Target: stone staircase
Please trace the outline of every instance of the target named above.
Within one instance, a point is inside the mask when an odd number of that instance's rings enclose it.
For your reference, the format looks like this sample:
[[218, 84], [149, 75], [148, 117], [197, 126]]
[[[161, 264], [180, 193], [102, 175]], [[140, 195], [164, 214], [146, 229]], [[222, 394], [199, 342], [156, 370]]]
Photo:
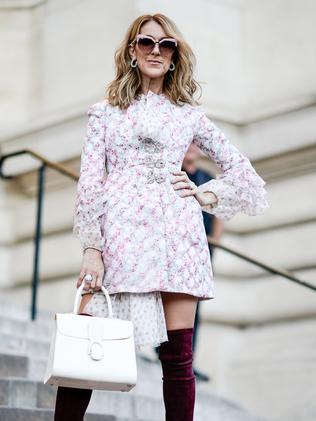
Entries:
[[[52, 332], [54, 325], [53, 314], [39, 310], [36, 322], [29, 321], [29, 307], [17, 305], [1, 299], [0, 304], [0, 421], [53, 421], [53, 409], [55, 401], [56, 387], [43, 384], [43, 380]], [[161, 421], [165, 418], [162, 397], [161, 367], [159, 362], [146, 361], [139, 353], [137, 359], [139, 381], [137, 385], [131, 392], [125, 393], [94, 390], [92, 396], [85, 419], [87, 421]], [[214, 395], [208, 394], [202, 390], [198, 381], [195, 414], [195, 421], [259, 421], [233, 403]]]

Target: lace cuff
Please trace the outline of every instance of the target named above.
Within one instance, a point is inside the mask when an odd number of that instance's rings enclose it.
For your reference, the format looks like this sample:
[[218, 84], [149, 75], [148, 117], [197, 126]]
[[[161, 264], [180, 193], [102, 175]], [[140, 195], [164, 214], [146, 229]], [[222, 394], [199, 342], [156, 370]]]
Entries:
[[227, 220], [231, 219], [234, 215], [240, 212], [244, 213], [250, 216], [261, 214], [264, 212], [268, 204], [265, 198], [266, 192], [263, 187], [265, 183], [260, 176], [256, 173], [252, 167], [243, 166], [230, 171], [225, 174], [217, 174], [216, 178], [198, 186], [198, 192], [213, 192], [219, 200], [215, 206], [209, 205], [201, 206], [202, 210], [212, 214], [222, 219]]
[[210, 205], [201, 206], [202, 210], [212, 214], [222, 219], [229, 220], [239, 211], [248, 215], [253, 215], [262, 214], [269, 205], [265, 197], [266, 191], [264, 188], [265, 182], [257, 173], [251, 164], [248, 158], [241, 153], [226, 137], [222, 131], [210, 120], [200, 108], [197, 108], [198, 116], [193, 142], [217, 164], [223, 173], [215, 175], [217, 177], [197, 187], [199, 192], [212, 192], [217, 196], [218, 200], [217, 204], [213, 207]]

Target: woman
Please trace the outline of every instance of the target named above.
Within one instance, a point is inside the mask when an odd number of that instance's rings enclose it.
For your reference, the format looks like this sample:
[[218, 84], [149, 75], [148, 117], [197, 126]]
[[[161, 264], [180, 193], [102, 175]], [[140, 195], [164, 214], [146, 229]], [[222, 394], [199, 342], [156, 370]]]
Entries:
[[[213, 275], [201, 209], [224, 219], [229, 219], [238, 212], [254, 215], [261, 213], [267, 206], [263, 181], [255, 171], [247, 158], [240, 153], [208, 118], [193, 98], [198, 85], [193, 77], [194, 54], [173, 22], [163, 14], [141, 16], [133, 22], [115, 56], [116, 78], [108, 87], [106, 99], [91, 106], [88, 112], [89, 117], [87, 131], [82, 151], [73, 231], [79, 236], [83, 249], [83, 259], [77, 286], [86, 283], [79, 313], [93, 316], [106, 316], [105, 298], [99, 289], [103, 283], [111, 295], [115, 317], [131, 319], [134, 323], [135, 343], [138, 350], [142, 345], [160, 346], [159, 356], [163, 373], [163, 394], [167, 421], [193, 421], [195, 397], [195, 378], [192, 368], [192, 337], [197, 301], [214, 298]], [[191, 141], [211, 157], [223, 171], [217, 178], [197, 187], [180, 167]], [[82, 420], [93, 390], [58, 387], [56, 403], [55, 420]]]

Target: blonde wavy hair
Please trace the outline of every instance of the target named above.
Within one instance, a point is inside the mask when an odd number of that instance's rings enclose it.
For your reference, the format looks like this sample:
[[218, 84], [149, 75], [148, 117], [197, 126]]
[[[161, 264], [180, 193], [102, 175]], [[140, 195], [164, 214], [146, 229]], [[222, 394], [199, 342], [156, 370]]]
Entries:
[[196, 61], [195, 55], [190, 47], [173, 21], [164, 15], [159, 13], [152, 15], [148, 14], [139, 16], [130, 26], [124, 38], [115, 53], [115, 66], [116, 74], [115, 79], [106, 87], [106, 99], [112, 106], [118, 106], [123, 109], [128, 107], [131, 103], [141, 91], [141, 73], [137, 66], [135, 69], [130, 66], [131, 59], [129, 53], [129, 45], [140, 32], [142, 25], [152, 20], [160, 24], [167, 36], [177, 39], [178, 45], [172, 57], [175, 65], [175, 70], [167, 72], [164, 77], [163, 86], [163, 92], [169, 97], [170, 101], [177, 105], [182, 105], [186, 103], [198, 105], [198, 101], [192, 98], [198, 87], [201, 92], [201, 85], [193, 78], [193, 72]]

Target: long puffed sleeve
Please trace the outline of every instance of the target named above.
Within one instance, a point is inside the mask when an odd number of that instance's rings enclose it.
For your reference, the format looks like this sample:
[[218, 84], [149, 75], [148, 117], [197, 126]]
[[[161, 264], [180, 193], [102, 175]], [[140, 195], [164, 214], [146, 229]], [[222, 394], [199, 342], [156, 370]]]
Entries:
[[81, 154], [80, 175], [77, 186], [77, 191], [74, 216], [73, 231], [79, 238], [83, 249], [91, 247], [102, 251], [104, 244], [104, 237], [102, 227], [102, 217], [105, 211], [105, 204], [106, 200], [104, 187], [106, 179], [106, 175], [105, 171], [106, 165], [105, 138], [105, 119], [104, 106], [99, 103], [93, 105], [89, 108], [87, 113], [89, 117], [87, 125], [86, 133], [83, 144]]
[[217, 174], [216, 178], [198, 186], [198, 192], [212, 192], [217, 196], [218, 200], [217, 204], [213, 208], [209, 205], [201, 206], [202, 210], [215, 215], [221, 219], [228, 220], [232, 218], [236, 213], [241, 212], [248, 215], [253, 215], [262, 214], [269, 205], [265, 197], [266, 191], [263, 186], [267, 183], [260, 177], [252, 166], [248, 158], [243, 155], [225, 136], [217, 126], [206, 116], [205, 112], [199, 109], [197, 122], [195, 128], [193, 142], [217, 164], [222, 171], [222, 174]]

